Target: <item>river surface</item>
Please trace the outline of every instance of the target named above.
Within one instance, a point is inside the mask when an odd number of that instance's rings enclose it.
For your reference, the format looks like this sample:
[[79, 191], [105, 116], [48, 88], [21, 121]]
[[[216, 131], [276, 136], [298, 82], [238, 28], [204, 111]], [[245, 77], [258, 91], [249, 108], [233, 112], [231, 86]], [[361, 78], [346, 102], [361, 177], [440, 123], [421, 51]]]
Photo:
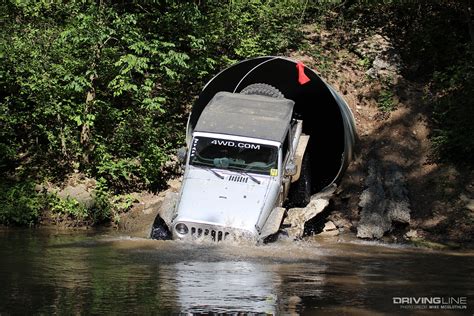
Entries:
[[[156, 241], [129, 237], [116, 232], [79, 231], [71, 232], [44, 230], [0, 230], [0, 315], [17, 314], [115, 314], [166, 315], [180, 313], [245, 313], [281, 315], [346, 314], [376, 315], [412, 313], [422, 315], [474, 315], [474, 251], [438, 251], [357, 241], [349, 239], [313, 239], [309, 241], [282, 241], [262, 246], [226, 244], [190, 244], [174, 241]], [[403, 298], [418, 301], [400, 304]], [[437, 304], [436, 298], [446, 300]], [[425, 298], [424, 304], [418, 300]]]

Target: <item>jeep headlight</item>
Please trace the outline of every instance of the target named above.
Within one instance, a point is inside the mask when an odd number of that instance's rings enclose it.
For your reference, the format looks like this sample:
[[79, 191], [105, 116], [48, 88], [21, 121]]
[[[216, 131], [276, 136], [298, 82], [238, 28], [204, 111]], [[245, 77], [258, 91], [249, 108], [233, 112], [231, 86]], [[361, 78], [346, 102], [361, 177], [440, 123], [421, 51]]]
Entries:
[[176, 232], [181, 235], [186, 235], [188, 232], [189, 231], [187, 226], [183, 223], [178, 223], [175, 227]]

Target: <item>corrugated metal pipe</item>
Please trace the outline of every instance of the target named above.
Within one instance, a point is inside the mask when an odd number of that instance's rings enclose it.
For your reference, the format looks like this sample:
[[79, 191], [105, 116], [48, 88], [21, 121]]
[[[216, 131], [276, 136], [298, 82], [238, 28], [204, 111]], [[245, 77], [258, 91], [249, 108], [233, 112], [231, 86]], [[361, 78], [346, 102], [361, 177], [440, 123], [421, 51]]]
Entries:
[[310, 140], [308, 147], [310, 152], [311, 166], [312, 192], [316, 193], [329, 186], [340, 181], [352, 158], [357, 137], [353, 115], [348, 105], [340, 95], [314, 71], [297, 61], [282, 57], [266, 56], [246, 60], [233, 65], [219, 73], [207, 83], [193, 107], [188, 123], [187, 136], [188, 141], [203, 109], [218, 91], [239, 92], [253, 83], [262, 83], [271, 85], [281, 91], [286, 98], [295, 101], [294, 118], [303, 120], [303, 133], [310, 135]]

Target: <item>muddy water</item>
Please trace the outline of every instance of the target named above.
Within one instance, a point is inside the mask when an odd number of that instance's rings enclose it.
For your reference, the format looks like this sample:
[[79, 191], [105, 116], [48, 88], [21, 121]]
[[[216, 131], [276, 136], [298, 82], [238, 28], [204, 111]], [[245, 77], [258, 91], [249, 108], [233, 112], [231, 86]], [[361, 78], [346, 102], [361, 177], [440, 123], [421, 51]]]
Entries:
[[451, 310], [437, 311], [436, 314], [470, 315], [474, 314], [474, 252], [444, 252], [361, 242], [349, 239], [295, 242], [281, 241], [265, 246], [192, 244], [177, 242], [139, 239], [108, 232], [61, 232], [41, 230], [0, 230], [0, 314], [156, 314], [218, 312], [242, 312], [280, 314], [396, 314], [410, 311], [422, 315], [430, 315], [434, 311], [420, 305], [402, 306], [393, 303], [394, 297], [467, 297], [467, 305], [450, 305]]

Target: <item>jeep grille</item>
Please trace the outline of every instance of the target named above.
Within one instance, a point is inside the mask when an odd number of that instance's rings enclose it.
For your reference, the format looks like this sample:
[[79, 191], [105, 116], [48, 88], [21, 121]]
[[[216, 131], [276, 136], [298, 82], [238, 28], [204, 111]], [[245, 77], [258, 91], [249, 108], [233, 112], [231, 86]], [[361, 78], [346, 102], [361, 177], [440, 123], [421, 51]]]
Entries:
[[221, 227], [223, 226], [205, 224], [188, 222], [179, 222], [186, 225], [189, 229], [188, 233], [183, 235], [181, 234], [174, 235], [180, 239], [191, 240], [207, 241], [216, 242], [220, 242], [228, 240], [232, 241], [241, 240], [253, 240], [257, 237], [254, 236], [249, 232], [237, 229], [229, 228]]
[[232, 176], [229, 176], [228, 180], [230, 181], [246, 183], [248, 182], [248, 177], [239, 176], [235, 175], [230, 175]]
[[193, 238], [199, 238], [208, 239], [217, 242], [225, 240], [230, 234], [230, 233], [223, 230], [221, 230], [209, 228], [196, 227], [192, 226], [190, 230], [190, 233]]

